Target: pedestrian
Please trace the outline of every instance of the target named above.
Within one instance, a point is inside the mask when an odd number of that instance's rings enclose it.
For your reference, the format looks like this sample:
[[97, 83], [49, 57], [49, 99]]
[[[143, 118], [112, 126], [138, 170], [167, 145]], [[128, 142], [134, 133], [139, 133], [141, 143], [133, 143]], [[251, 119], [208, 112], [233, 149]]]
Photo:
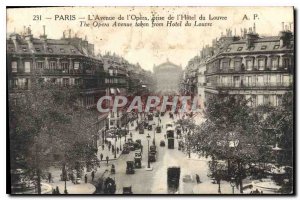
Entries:
[[87, 175], [86, 173], [84, 179], [85, 177], [85, 183], [87, 183]]
[[112, 152], [114, 153], [115, 148], [113, 144], [112, 147]]
[[102, 150], [104, 150], [105, 146], [106, 145], [102, 144]]
[[95, 173], [93, 170], [91, 174], [92, 180], [93, 181], [94, 181]]
[[103, 154], [101, 152], [100, 156], [101, 162], [103, 159]]
[[132, 139], [132, 133], [130, 131], [130, 136]]
[[196, 173], [196, 178], [197, 184], [201, 183], [200, 178], [201, 177], [197, 174]]
[[52, 177], [52, 175], [49, 171], [48, 176], [48, 180], [50, 184]]
[[107, 166], [108, 164], [109, 158], [110, 157], [106, 156]]
[[56, 194], [60, 194], [59, 188], [60, 187], [56, 186]]
[[109, 152], [111, 147], [109, 144], [108, 146]]

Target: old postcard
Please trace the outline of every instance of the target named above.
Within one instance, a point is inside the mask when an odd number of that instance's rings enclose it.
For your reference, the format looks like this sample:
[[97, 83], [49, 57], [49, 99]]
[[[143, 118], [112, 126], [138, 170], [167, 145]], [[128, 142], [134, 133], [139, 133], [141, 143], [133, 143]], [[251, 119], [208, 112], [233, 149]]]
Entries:
[[295, 160], [294, 123], [294, 86], [295, 52], [294, 7], [45, 7], [15, 8], [7, 7], [6, 59], [8, 106], [7, 110], [9, 125], [7, 130], [9, 153], [7, 193], [16, 194], [177, 194], [245, 195], [295, 194], [294, 164]]

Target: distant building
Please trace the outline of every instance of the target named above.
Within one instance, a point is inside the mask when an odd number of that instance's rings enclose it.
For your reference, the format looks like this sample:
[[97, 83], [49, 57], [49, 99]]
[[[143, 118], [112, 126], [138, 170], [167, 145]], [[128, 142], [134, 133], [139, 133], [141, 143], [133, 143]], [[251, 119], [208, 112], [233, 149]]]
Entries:
[[156, 80], [156, 88], [157, 92], [168, 93], [178, 93], [180, 85], [180, 80], [182, 73], [182, 67], [174, 64], [168, 60], [166, 62], [159, 65], [153, 67], [154, 76]]

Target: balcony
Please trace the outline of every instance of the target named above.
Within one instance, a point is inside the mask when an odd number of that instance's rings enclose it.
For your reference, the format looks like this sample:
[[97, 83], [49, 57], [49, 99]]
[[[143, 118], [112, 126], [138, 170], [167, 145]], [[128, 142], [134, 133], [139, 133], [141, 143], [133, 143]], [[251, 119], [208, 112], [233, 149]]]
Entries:
[[292, 83], [286, 82], [276, 82], [260, 83], [256, 83], [248, 84], [237, 82], [239, 83], [231, 83], [215, 84], [207, 83], [206, 88], [211, 89], [221, 89], [232, 90], [249, 89], [291, 89], [293, 85]]
[[264, 67], [264, 69], [259, 69], [259, 68], [255, 66], [251, 69], [250, 70], [245, 68], [246, 69], [242, 69], [241, 67], [226, 69], [217, 69], [219, 70], [213, 69], [204, 72], [204, 75], [208, 75], [223, 74], [244, 74], [263, 73], [271, 72], [278, 73], [293, 73], [294, 66], [292, 65], [288, 66], [279, 66], [276, 68], [275, 69], [271, 67]]

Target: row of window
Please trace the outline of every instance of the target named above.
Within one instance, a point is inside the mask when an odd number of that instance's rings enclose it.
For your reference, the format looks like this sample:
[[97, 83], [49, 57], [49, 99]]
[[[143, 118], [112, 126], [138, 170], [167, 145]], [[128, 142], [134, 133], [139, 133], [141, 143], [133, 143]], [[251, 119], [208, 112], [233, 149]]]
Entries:
[[[260, 48], [260, 50], [266, 50], [267, 49], [267, 45], [262, 45]], [[246, 49], [251, 51], [254, 50], [255, 47], [253, 46], [250, 46], [250, 47]], [[275, 45], [274, 44], [273, 49], [279, 49], [280, 45]], [[239, 51], [242, 51], [244, 47], [239, 47], [235, 50]], [[229, 47], [229, 48], [226, 49], [226, 52], [229, 52], [233, 49]], [[292, 49], [292, 46], [291, 47]]]
[[[46, 81], [57, 84], [65, 86], [72, 85], [81, 85], [83, 82], [83, 80], [78, 78], [39, 78], [39, 82], [41, 82], [41, 83]], [[10, 81], [10, 86], [13, 88], [24, 88], [28, 89], [28, 88], [30, 85], [30, 79], [28, 78], [15, 78], [11, 80]]]
[[268, 57], [270, 58], [264, 57], [259, 57], [255, 59], [254, 57], [248, 57], [244, 59], [244, 63], [242, 58], [236, 58], [231, 60], [229, 59], [224, 59], [220, 61], [222, 62], [216, 61], [208, 66], [208, 71], [210, 71], [218, 69], [222, 70], [223, 69], [238, 69], [249, 70], [249, 71], [254, 69], [255, 67], [259, 70], [265, 70], [268, 66], [271, 70], [275, 70], [279, 68], [279, 67], [288, 68], [292, 65], [292, 59], [289, 57], [284, 57], [280, 58], [276, 56], [274, 57]]
[[220, 76], [219, 83], [220, 86], [233, 86], [231, 85], [238, 86], [242, 85], [247, 86], [270, 86], [275, 85], [273, 86], [280, 85], [290, 85], [292, 82], [292, 76], [288, 75], [260, 75], [254, 76], [247, 76], [243, 77], [237, 76]]
[[248, 100], [248, 106], [256, 106], [263, 105], [278, 106], [282, 104], [282, 95], [269, 95], [265, 94], [263, 95], [245, 95], [246, 100]]
[[[23, 52], [29, 52], [29, 48], [26, 46], [22, 46], [21, 48]], [[41, 52], [42, 49], [39, 47], [37, 47], [33, 49], [37, 52]], [[60, 53], [66, 53], [66, 49], [62, 48], [59, 49]], [[53, 53], [53, 49], [49, 47], [48, 46], [47, 50], [49, 53]], [[74, 54], [76, 54], [77, 53], [75, 49], [70, 49], [70, 51]], [[13, 47], [9, 47], [9, 51], [13, 52], [14, 50], [14, 48]]]
[[[45, 65], [45, 62], [43, 61], [36, 61], [36, 69], [42, 69], [57, 70], [55, 69], [64, 70], [69, 70], [69, 62], [64, 61], [60, 62], [60, 66], [57, 61], [49, 61], [49, 65]], [[11, 69], [13, 73], [19, 72], [18, 71], [18, 62], [16, 61], [12, 61], [11, 64]], [[24, 72], [30, 72], [31, 70], [31, 62], [27, 61], [25, 61], [24, 64]], [[80, 67], [80, 63], [78, 62], [73, 62], [73, 68], [74, 70], [78, 70]]]
[[106, 77], [105, 82], [105, 83], [120, 84], [125, 84], [128, 82], [124, 79], [116, 78], [111, 78], [107, 79]]

